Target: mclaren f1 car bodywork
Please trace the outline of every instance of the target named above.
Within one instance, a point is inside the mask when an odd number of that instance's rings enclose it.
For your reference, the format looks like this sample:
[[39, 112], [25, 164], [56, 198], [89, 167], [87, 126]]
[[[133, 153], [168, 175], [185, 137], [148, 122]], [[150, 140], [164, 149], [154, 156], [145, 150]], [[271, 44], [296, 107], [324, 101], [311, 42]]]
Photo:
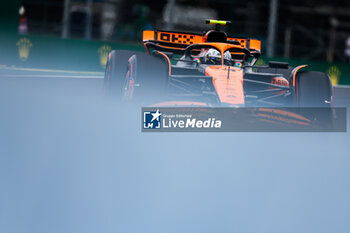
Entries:
[[143, 32], [143, 43], [146, 53], [132, 51], [116, 50], [110, 53], [105, 72], [105, 85], [110, 93], [127, 101], [134, 101], [159, 106], [247, 106], [251, 107], [262, 106], [270, 107], [289, 106], [307, 106], [328, 107], [332, 105], [333, 97], [332, 85], [329, 77], [325, 73], [303, 70], [307, 65], [292, 67], [287, 63], [277, 62], [271, 62], [266, 66], [258, 66], [254, 65], [261, 55], [261, 43], [258, 39], [232, 37], [220, 30], [220, 25], [227, 24], [227, 21], [208, 20], [207, 23], [215, 24], [216, 28], [203, 34], [150, 30]]

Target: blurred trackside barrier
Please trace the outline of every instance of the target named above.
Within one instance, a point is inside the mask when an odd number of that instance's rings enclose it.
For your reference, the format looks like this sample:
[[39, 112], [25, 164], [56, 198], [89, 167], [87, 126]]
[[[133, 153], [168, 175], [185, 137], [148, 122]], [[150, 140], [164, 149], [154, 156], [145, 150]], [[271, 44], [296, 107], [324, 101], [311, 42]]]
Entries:
[[[109, 42], [80, 40], [76, 39], [63, 39], [55, 37], [44, 36], [36, 36], [32, 35], [22, 36], [11, 33], [2, 33], [0, 39], [0, 65], [8, 67], [13, 65], [17, 68], [29, 68], [44, 69], [67, 70], [103, 72], [108, 54], [112, 49], [123, 49], [139, 51], [144, 51], [142, 44], [133, 44]], [[263, 56], [258, 62], [259, 65], [268, 64], [269, 60], [283, 61], [288, 62], [292, 66], [304, 64], [310, 65], [306, 69], [319, 71], [328, 73], [332, 79], [334, 84], [345, 85], [350, 85], [350, 65], [342, 63], [331, 63], [277, 58], [269, 59]]]
[[[0, 34], [2, 32], [1, 31], [6, 30], [7, 32], [11, 32], [13, 33], [17, 32], [17, 29], [20, 17], [19, 14], [19, 10], [22, 3], [22, 0], [2, 0], [0, 4]], [[2, 33], [0, 35], [2, 38]]]
[[105, 65], [109, 52], [113, 49], [121, 49], [143, 51], [143, 47], [139, 45], [121, 43], [94, 41], [71, 39], [63, 39], [55, 37], [29, 35], [23, 36], [6, 33], [1, 33], [0, 42], [0, 64], [3, 67], [14, 66], [18, 68], [53, 69], [58, 70], [94, 71], [104, 71]]

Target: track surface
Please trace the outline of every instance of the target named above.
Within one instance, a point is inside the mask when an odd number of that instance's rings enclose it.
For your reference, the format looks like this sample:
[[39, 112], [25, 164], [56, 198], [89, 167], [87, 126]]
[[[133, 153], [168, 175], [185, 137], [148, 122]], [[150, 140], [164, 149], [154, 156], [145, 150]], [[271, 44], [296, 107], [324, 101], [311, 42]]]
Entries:
[[[38, 233], [79, 232], [155, 232], [180, 233], [191, 232], [299, 232], [350, 232], [349, 212], [350, 206], [350, 133], [202, 133], [141, 134], [140, 129], [140, 110], [122, 108], [106, 99], [102, 91], [102, 79], [95, 77], [86, 78], [85, 75], [47, 74], [42, 76], [7, 74], [0, 79], [0, 232], [34, 232]], [[350, 107], [350, 89], [342, 87], [335, 89], [335, 105]]]

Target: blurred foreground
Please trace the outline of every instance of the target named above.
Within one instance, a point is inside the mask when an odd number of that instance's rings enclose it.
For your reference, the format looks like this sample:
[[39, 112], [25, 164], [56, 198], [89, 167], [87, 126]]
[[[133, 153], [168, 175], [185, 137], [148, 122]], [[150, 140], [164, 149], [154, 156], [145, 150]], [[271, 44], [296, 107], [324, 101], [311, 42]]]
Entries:
[[[169, 233], [208, 232], [306, 232], [349, 232], [350, 185], [349, 126], [346, 133], [140, 133], [140, 109], [119, 106], [105, 98], [102, 89], [102, 79], [78, 77], [41, 77], [29, 76], [18, 77], [0, 77], [0, 188], [0, 232], [22, 233], [101, 232], [165, 232]], [[338, 88], [335, 93], [337, 106], [350, 106], [348, 89]]]

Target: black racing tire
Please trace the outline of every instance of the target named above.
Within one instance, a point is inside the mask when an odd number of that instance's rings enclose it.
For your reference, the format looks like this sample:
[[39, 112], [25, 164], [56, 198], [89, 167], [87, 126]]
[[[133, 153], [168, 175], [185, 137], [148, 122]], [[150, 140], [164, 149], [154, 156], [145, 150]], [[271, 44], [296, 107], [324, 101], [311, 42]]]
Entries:
[[153, 104], [161, 102], [165, 98], [169, 78], [168, 73], [168, 64], [164, 60], [157, 57], [151, 56], [145, 53], [140, 53], [134, 55], [129, 59], [126, 74], [124, 86], [124, 100], [138, 103], [147, 104]]
[[130, 57], [136, 54], [141, 54], [141, 52], [138, 52], [126, 50], [113, 50], [109, 55], [106, 66], [104, 78], [104, 86], [107, 92], [112, 96], [114, 96], [121, 99], [122, 95], [122, 91], [124, 83], [125, 76], [127, 69], [128, 65], [128, 61]]
[[332, 100], [333, 96], [332, 85], [331, 81], [328, 75], [322, 72], [308, 71], [301, 71], [296, 74], [296, 105], [299, 107], [332, 107]]

